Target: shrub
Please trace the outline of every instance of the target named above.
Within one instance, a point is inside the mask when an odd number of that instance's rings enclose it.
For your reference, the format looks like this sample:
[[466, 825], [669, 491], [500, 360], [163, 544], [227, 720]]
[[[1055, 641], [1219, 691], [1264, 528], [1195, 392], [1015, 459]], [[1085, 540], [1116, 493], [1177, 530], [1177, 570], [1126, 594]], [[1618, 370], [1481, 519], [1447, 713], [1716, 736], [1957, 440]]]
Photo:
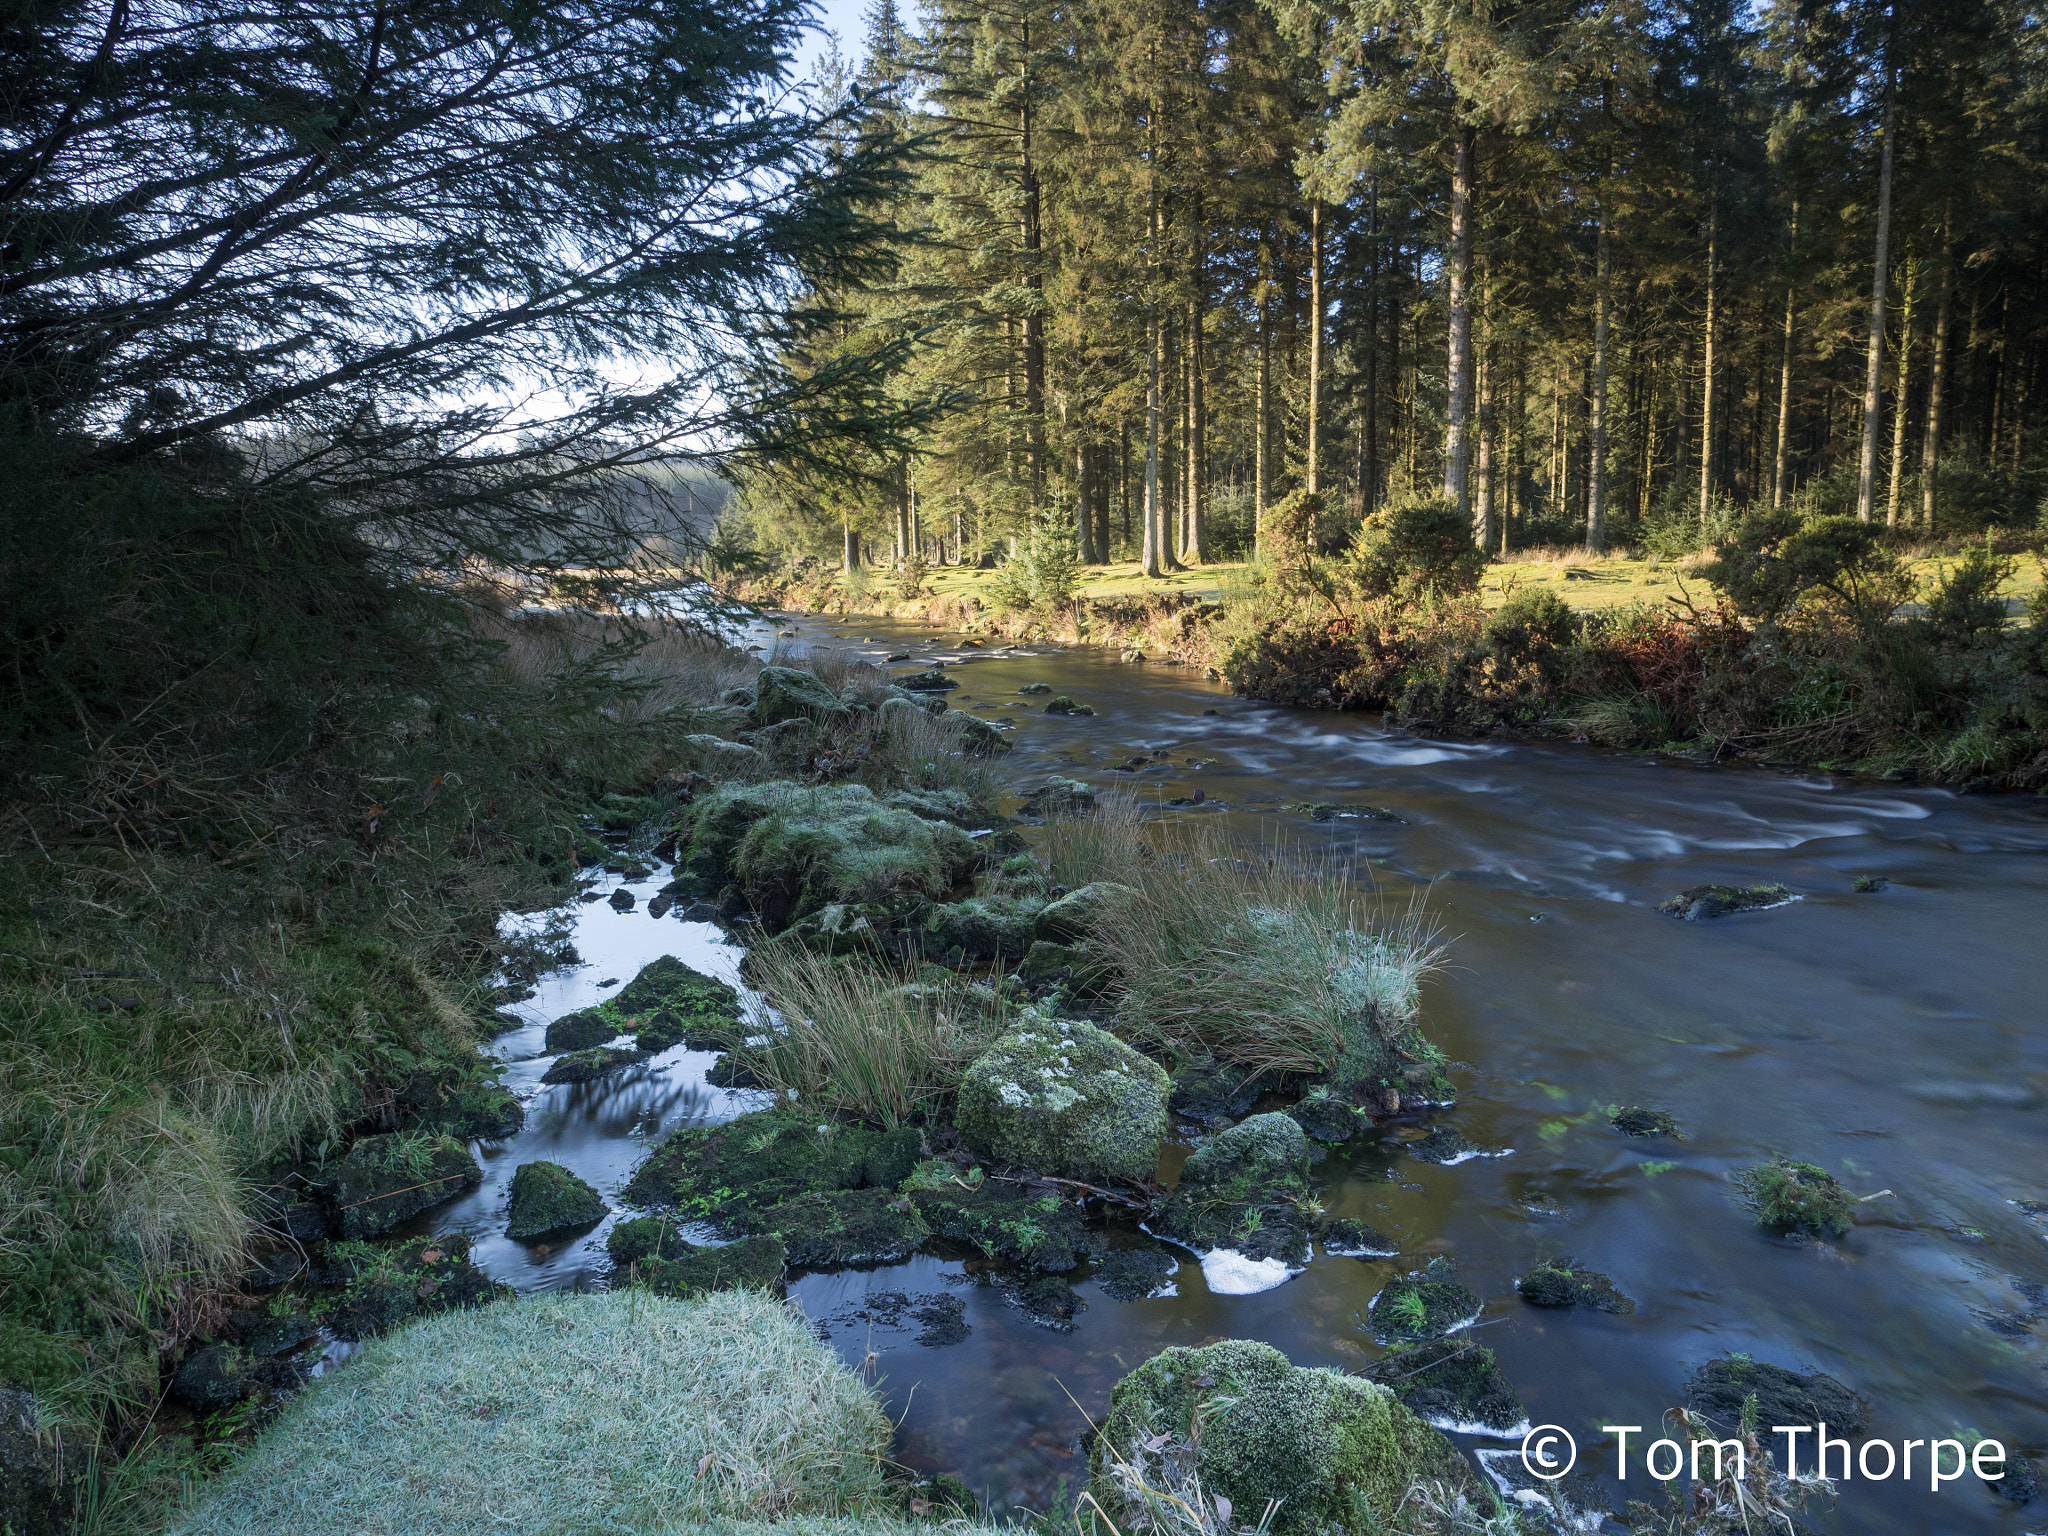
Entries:
[[734, 1046], [730, 1060], [745, 1067], [763, 1087], [795, 1095], [800, 1102], [893, 1128], [954, 1091], [968, 1063], [985, 1047], [1000, 1027], [990, 994], [970, 995], [967, 983], [934, 986], [836, 962], [808, 951], [775, 946], [755, 950], [750, 971], [780, 1018], [774, 1028]]
[[1484, 632], [1489, 640], [1514, 654], [1524, 654], [1538, 643], [1554, 647], [1567, 644], [1577, 629], [1576, 617], [1570, 607], [1558, 594], [1545, 586], [1515, 590], [1485, 621]]
[[1910, 582], [1882, 542], [1882, 528], [1837, 515], [1806, 522], [1790, 511], [1754, 511], [1741, 518], [1701, 570], [1706, 579], [1727, 596], [1737, 615], [1772, 622], [1785, 618], [1802, 604], [1817, 604], [1837, 618], [1867, 630], [1885, 622], [1910, 593]]
[[871, 1391], [785, 1305], [742, 1288], [685, 1302], [639, 1293], [548, 1295], [479, 1310], [447, 1313], [368, 1344], [346, 1367], [314, 1382], [208, 1494], [180, 1529], [181, 1536], [252, 1536], [290, 1530], [311, 1535], [471, 1530], [478, 1508], [521, 1530], [669, 1529], [702, 1521], [851, 1512], [878, 1498], [892, 1426]]
[[1967, 646], [1983, 634], [2004, 628], [2007, 608], [1998, 588], [2014, 573], [2015, 561], [1996, 553], [1988, 536], [1983, 544], [1970, 546], [1954, 566], [1942, 566], [1927, 597], [1924, 616], [1928, 627], [1938, 642], [1954, 646]]
[[1360, 592], [1370, 598], [1390, 597], [1412, 602], [1427, 596], [1455, 596], [1475, 592], [1488, 561], [1487, 553], [1474, 545], [1471, 524], [1446, 497], [1427, 492], [1397, 499], [1365, 518], [1350, 549], [1350, 577]]
[[1424, 1039], [1417, 1024], [1419, 984], [1439, 956], [1416, 911], [1392, 926], [1380, 923], [1341, 868], [1293, 864], [1272, 849], [1251, 860], [1239, 858], [1214, 828], [1176, 835], [1156, 858], [1121, 873], [1138, 895], [1107, 908], [1096, 942], [1114, 968], [1119, 1022], [1133, 1037], [1165, 1053], [1210, 1057], [1263, 1071], [1326, 1076], [1343, 1093], [1388, 1113], [1406, 1099], [1441, 1099], [1450, 1093], [1441, 1055]]

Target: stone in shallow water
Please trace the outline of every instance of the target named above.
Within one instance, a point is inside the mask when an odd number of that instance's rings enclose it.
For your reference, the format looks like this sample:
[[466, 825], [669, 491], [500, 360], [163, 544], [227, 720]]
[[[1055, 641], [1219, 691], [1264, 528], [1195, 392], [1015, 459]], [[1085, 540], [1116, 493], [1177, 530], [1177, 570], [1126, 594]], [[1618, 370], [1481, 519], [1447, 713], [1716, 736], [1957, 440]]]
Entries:
[[1531, 1305], [1549, 1308], [1580, 1307], [1616, 1314], [1633, 1313], [1636, 1304], [1617, 1289], [1606, 1275], [1581, 1266], [1572, 1258], [1559, 1258], [1538, 1266], [1516, 1281], [1517, 1293]]
[[1449, 1166], [1478, 1157], [1507, 1155], [1502, 1149], [1481, 1147], [1471, 1142], [1460, 1133], [1448, 1127], [1436, 1127], [1421, 1139], [1404, 1145], [1403, 1150], [1418, 1160], [1438, 1165]]
[[1615, 1128], [1626, 1135], [1637, 1138], [1666, 1137], [1677, 1138], [1681, 1133], [1676, 1119], [1665, 1111], [1637, 1106], [1626, 1106], [1611, 1110], [1610, 1119]]
[[1384, 1341], [1435, 1339], [1471, 1324], [1483, 1309], [1482, 1299], [1454, 1279], [1454, 1267], [1438, 1259], [1429, 1268], [1389, 1282], [1371, 1302], [1368, 1312], [1373, 1332]]
[[561, 1165], [546, 1161], [534, 1161], [516, 1168], [511, 1183], [507, 1236], [516, 1239], [536, 1237], [553, 1232], [592, 1225], [604, 1217], [609, 1209], [595, 1188]]
[[1119, 1249], [1103, 1256], [1096, 1262], [1095, 1273], [1106, 1296], [1119, 1301], [1133, 1301], [1171, 1297], [1178, 1294], [1177, 1277], [1180, 1261], [1162, 1249]]
[[1483, 1429], [1501, 1433], [1513, 1431], [1525, 1421], [1525, 1410], [1513, 1385], [1498, 1368], [1492, 1351], [1465, 1337], [1427, 1341], [1398, 1348], [1365, 1367], [1362, 1375], [1389, 1386], [1410, 1409], [1439, 1428], [1470, 1432]]
[[1364, 1222], [1350, 1218], [1340, 1218], [1329, 1222], [1320, 1235], [1324, 1250], [1328, 1255], [1367, 1258], [1386, 1258], [1396, 1256], [1400, 1251], [1397, 1243]]
[[1736, 1355], [1708, 1361], [1697, 1369], [1686, 1387], [1686, 1406], [1724, 1427], [1740, 1423], [1746, 1400], [1754, 1393], [1758, 1404], [1756, 1422], [1761, 1425], [1827, 1423], [1832, 1434], [1861, 1434], [1869, 1425], [1868, 1409], [1861, 1399], [1840, 1382], [1825, 1374], [1800, 1375], [1784, 1368]]
[[1304, 1205], [1308, 1189], [1309, 1144], [1298, 1123], [1282, 1113], [1256, 1115], [1214, 1137], [1196, 1151], [1184, 1166], [1177, 1188], [1158, 1209], [1156, 1233], [1201, 1253], [1229, 1249], [1251, 1261], [1279, 1260], [1285, 1269], [1305, 1265], [1310, 1252]]
[[1738, 912], [1764, 909], [1785, 904], [1795, 899], [1787, 886], [1774, 883], [1762, 883], [1741, 887], [1706, 884], [1689, 888], [1659, 906], [1658, 911], [1687, 921], [1707, 920]]

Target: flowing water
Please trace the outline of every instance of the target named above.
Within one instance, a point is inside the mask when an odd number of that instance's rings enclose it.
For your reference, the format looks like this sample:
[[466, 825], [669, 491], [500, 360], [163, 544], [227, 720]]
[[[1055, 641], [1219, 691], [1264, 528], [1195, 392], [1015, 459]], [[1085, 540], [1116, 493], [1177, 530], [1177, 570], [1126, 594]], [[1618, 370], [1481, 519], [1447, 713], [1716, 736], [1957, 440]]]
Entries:
[[[963, 684], [952, 703], [1017, 725], [1004, 773], [1020, 785], [1052, 772], [1205, 804], [1163, 814], [1216, 817], [1249, 843], [1271, 838], [1352, 860], [1398, 910], [1420, 891], [1449, 945], [1450, 966], [1424, 987], [1425, 1027], [1458, 1065], [1459, 1103], [1433, 1118], [1497, 1154], [1439, 1167], [1403, 1153], [1424, 1123], [1395, 1123], [1351, 1142], [1317, 1169], [1331, 1214], [1359, 1216], [1402, 1242], [1399, 1261], [1318, 1256], [1285, 1286], [1250, 1296], [1213, 1296], [1191, 1260], [1168, 1298], [1118, 1303], [1085, 1278], [1071, 1333], [1036, 1326], [975, 1263], [926, 1256], [891, 1268], [794, 1277], [790, 1293], [853, 1363], [870, 1367], [901, 1426], [897, 1456], [911, 1468], [957, 1473], [998, 1508], [1046, 1508], [1086, 1479], [1085, 1432], [1119, 1376], [1162, 1347], [1238, 1336], [1271, 1342], [1297, 1363], [1355, 1369], [1380, 1352], [1358, 1317], [1385, 1280], [1444, 1254], [1488, 1304], [1480, 1330], [1536, 1422], [1571, 1430], [1601, 1503], [1652, 1493], [1636, 1456], [1621, 1487], [1606, 1424], [1656, 1426], [1696, 1364], [1730, 1351], [1839, 1378], [1872, 1405], [1871, 1437], [1891, 1441], [1984, 1435], [2043, 1453], [2048, 1431], [2048, 1206], [2048, 1108], [2048, 1028], [2041, 985], [2048, 900], [2048, 802], [1677, 764], [1549, 743], [1423, 740], [1383, 730], [1372, 718], [1252, 704], [1182, 668], [1121, 664], [1101, 649], [958, 650], [929, 629], [803, 621], [803, 636], [945, 662]], [[546, 1157], [613, 1191], [661, 1132], [753, 1108], [758, 1098], [707, 1086], [708, 1055], [677, 1050], [594, 1085], [539, 1088], [544, 1021], [591, 1002], [662, 952], [734, 980], [738, 955], [716, 928], [596, 903], [574, 909], [581, 966], [549, 978], [522, 1011], [533, 1023], [498, 1042], [531, 1115], [518, 1138], [484, 1146], [486, 1184], [432, 1220], [476, 1235], [479, 1263], [522, 1290], [604, 1282], [603, 1228], [555, 1250], [502, 1237], [505, 1187], [516, 1164]], [[1727, 1175], [1779, 1152], [1834, 1168], [1855, 1194], [1884, 1189], [1844, 1241], [1796, 1244], [1756, 1229]], [[2021, 1533], [2048, 1522], [1966, 1478], [1932, 1494], [1920, 1462], [1914, 1486], [1850, 1481], [1823, 1531]], [[1632, 1316], [1540, 1311], [1518, 1300], [1513, 1281], [1541, 1259], [1564, 1255], [1605, 1273], [1638, 1304]], [[1783, 881], [1799, 899], [1775, 909], [1686, 924], [1655, 910], [1681, 887]], [[901, 1301], [938, 1291], [964, 1299], [969, 1336], [944, 1347], [921, 1343]], [[1607, 1123], [1613, 1104], [1648, 1104], [1676, 1115], [1684, 1139], [1631, 1141]], [[1095, 718], [1045, 718], [1017, 689], [1039, 681], [1097, 708]], [[1385, 806], [1402, 820], [1311, 819], [1289, 808], [1301, 801]], [[1457, 1435], [1468, 1449], [1517, 1455], [1518, 1438]], [[1851, 892], [1859, 874], [1890, 882], [1874, 895]]]

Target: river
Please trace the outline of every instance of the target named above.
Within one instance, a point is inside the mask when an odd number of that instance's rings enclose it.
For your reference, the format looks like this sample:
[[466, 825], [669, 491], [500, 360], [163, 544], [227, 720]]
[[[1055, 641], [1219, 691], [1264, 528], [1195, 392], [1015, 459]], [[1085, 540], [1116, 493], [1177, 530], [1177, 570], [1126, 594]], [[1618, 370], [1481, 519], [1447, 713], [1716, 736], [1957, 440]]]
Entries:
[[[1839, 1378], [1871, 1404], [1873, 1439], [1985, 1436], [2041, 1453], [2048, 1438], [2048, 1205], [2048, 1082], [2042, 967], [2048, 952], [2048, 802], [1679, 763], [1551, 742], [1428, 740], [1387, 731], [1373, 718], [1253, 704], [1194, 673], [1083, 647], [958, 648], [958, 637], [874, 620], [803, 620], [800, 637], [945, 664], [962, 682], [953, 705], [1016, 723], [1005, 776], [1025, 786], [1053, 771], [1164, 801], [1203, 792], [1205, 805], [1163, 813], [1221, 818], [1234, 834], [1347, 858], [1398, 910], [1420, 891], [1449, 948], [1449, 966], [1424, 986], [1424, 1027], [1458, 1065], [1459, 1103], [1433, 1119], [1498, 1154], [1435, 1166], [1402, 1151], [1426, 1129], [1420, 1119], [1353, 1140], [1316, 1169], [1332, 1214], [1360, 1216], [1402, 1242], [1399, 1261], [1319, 1256], [1287, 1285], [1252, 1296], [1213, 1296], [1190, 1260], [1167, 1298], [1118, 1303], [1084, 1279], [1072, 1332], [1047, 1331], [958, 1258], [793, 1278], [789, 1292], [852, 1362], [876, 1374], [909, 1467], [956, 1473], [1000, 1510], [1046, 1508], [1086, 1479], [1085, 1430], [1119, 1376], [1162, 1347], [1240, 1336], [1271, 1342], [1297, 1363], [1355, 1369], [1380, 1352], [1358, 1317], [1386, 1279], [1444, 1254], [1488, 1304], [1479, 1330], [1537, 1422], [1571, 1430], [1599, 1501], [1651, 1493], [1638, 1466], [1617, 1486], [1609, 1424], [1656, 1426], [1696, 1364], [1729, 1351]], [[603, 1228], [553, 1250], [503, 1238], [505, 1187], [516, 1164], [547, 1157], [613, 1192], [663, 1131], [752, 1108], [759, 1098], [706, 1085], [710, 1056], [678, 1050], [596, 1084], [542, 1088], [544, 1022], [595, 1000], [662, 952], [734, 980], [738, 953], [714, 926], [646, 916], [658, 872], [627, 914], [601, 901], [573, 909], [581, 966], [547, 977], [498, 1047], [530, 1112], [526, 1132], [484, 1147], [485, 1185], [428, 1219], [475, 1235], [478, 1262], [522, 1290], [604, 1282]], [[1816, 1530], [1875, 1532], [2028, 1532], [2048, 1517], [1999, 1499], [1970, 1477], [1932, 1494], [1922, 1473], [1913, 1488], [1852, 1480]], [[1777, 1152], [1826, 1165], [1857, 1195], [1885, 1189], [1841, 1242], [1793, 1243], [1755, 1228], [1728, 1176]], [[1561, 1254], [1607, 1274], [1638, 1305], [1631, 1316], [1536, 1310], [1516, 1297], [1515, 1277]], [[1656, 904], [1691, 884], [1784, 882], [1799, 899], [1774, 909], [1692, 924], [1659, 914]], [[922, 1343], [898, 1296], [961, 1295], [970, 1334], [943, 1348]], [[1649, 1104], [1677, 1117], [1682, 1140], [1629, 1140], [1607, 1122], [1612, 1104]], [[1045, 717], [1018, 689], [1039, 682], [1095, 707], [1095, 717]], [[1374, 804], [1402, 820], [1312, 819], [1289, 808], [1299, 802]], [[1467, 1448], [1514, 1451], [1517, 1440], [1459, 1435]], [[1862, 874], [1889, 882], [1875, 894], [1851, 890]]]

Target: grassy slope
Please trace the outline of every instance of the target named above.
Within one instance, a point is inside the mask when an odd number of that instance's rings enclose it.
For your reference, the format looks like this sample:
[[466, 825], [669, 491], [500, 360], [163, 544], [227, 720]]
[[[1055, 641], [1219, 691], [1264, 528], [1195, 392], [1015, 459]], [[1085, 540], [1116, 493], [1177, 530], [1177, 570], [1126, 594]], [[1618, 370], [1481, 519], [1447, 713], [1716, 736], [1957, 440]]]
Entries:
[[[1712, 591], [1692, 570], [1691, 562], [1616, 555], [1588, 556], [1580, 551], [1535, 551], [1513, 561], [1493, 563], [1482, 580], [1481, 596], [1489, 607], [1497, 607], [1509, 591], [1542, 587], [1555, 590], [1576, 609], [1592, 611], [1685, 596], [1704, 607], [1711, 605]], [[1248, 569], [1242, 564], [1215, 564], [1153, 580], [1145, 577], [1139, 564], [1128, 563], [1085, 569], [1077, 595], [1089, 600], [1180, 594], [1211, 600], [1220, 598], [1230, 582]], [[940, 598], [980, 597], [986, 603], [997, 573], [978, 569], [946, 568], [934, 570], [926, 580], [927, 591]], [[2044, 583], [2041, 563], [2020, 556], [2015, 573], [2001, 588], [2016, 613]], [[1945, 560], [1928, 554], [1909, 561], [1909, 569], [1923, 582], [1933, 577]], [[871, 595], [879, 599], [892, 592], [884, 572], [871, 578]]]

